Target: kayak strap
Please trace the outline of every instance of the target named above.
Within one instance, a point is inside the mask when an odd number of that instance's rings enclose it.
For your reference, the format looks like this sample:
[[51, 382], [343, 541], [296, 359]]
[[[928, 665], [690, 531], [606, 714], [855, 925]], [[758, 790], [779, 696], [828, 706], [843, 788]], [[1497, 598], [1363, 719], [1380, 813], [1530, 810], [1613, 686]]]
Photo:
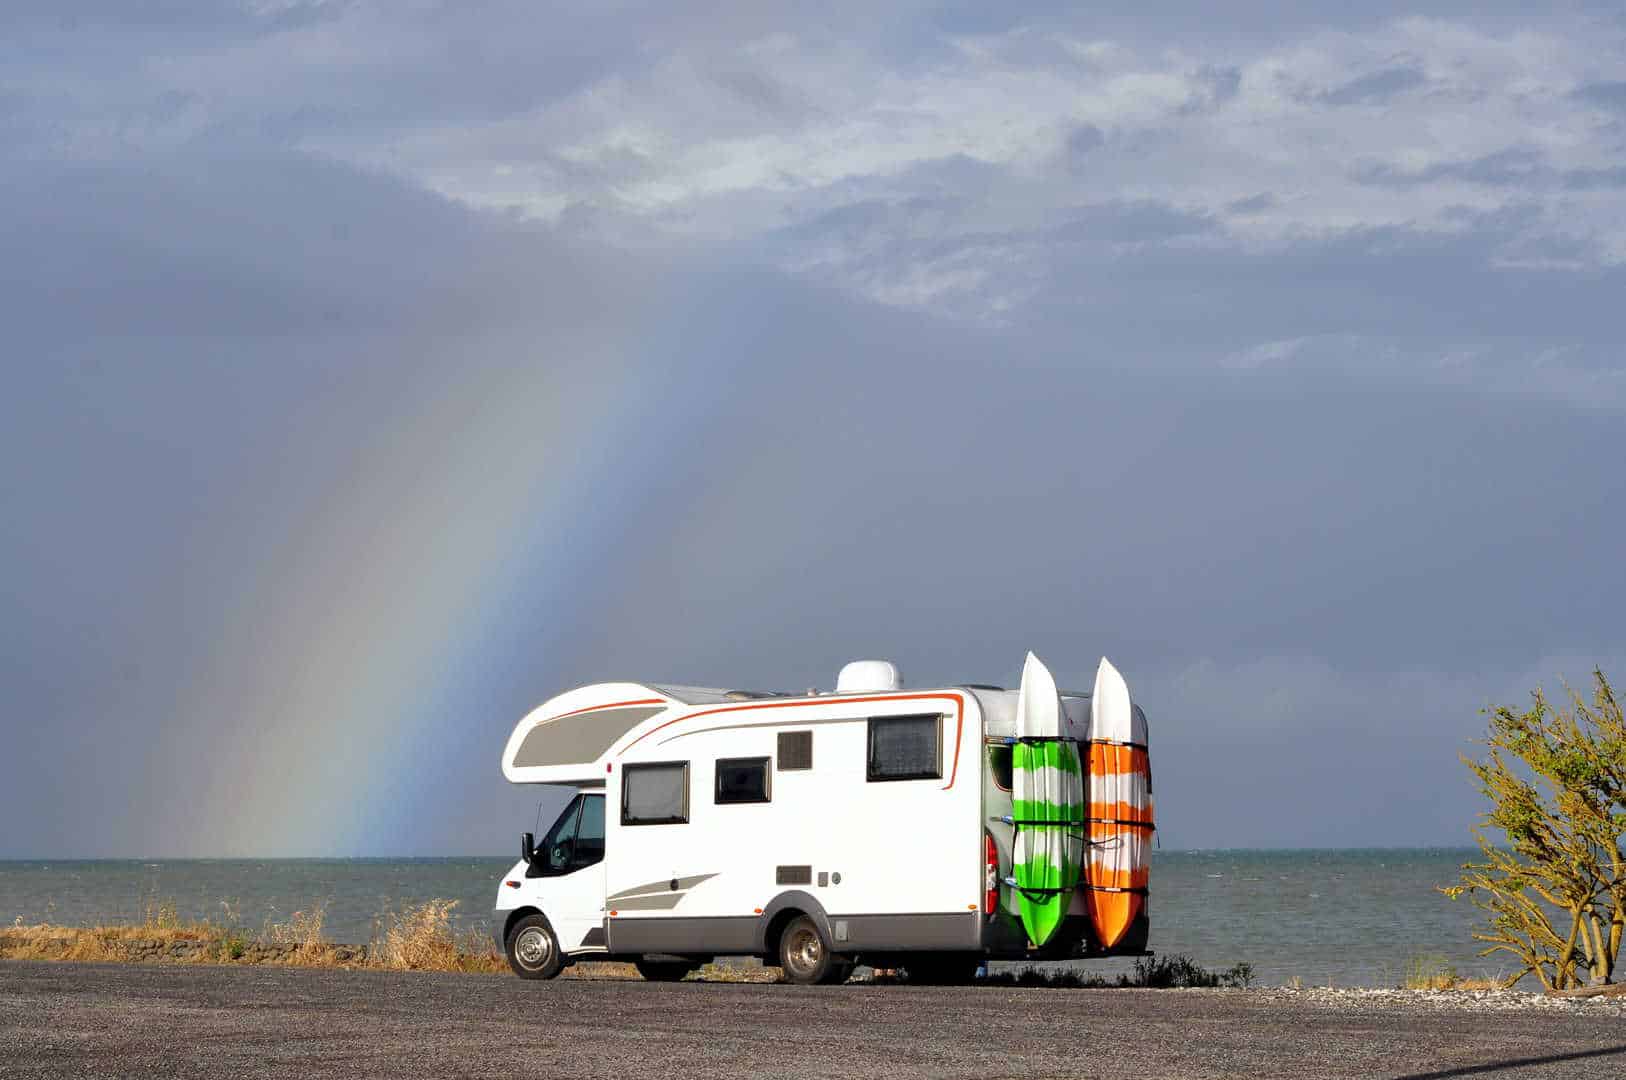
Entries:
[[1103, 824], [1129, 828], [1144, 829], [1148, 831], [1156, 831], [1156, 826], [1153, 822], [1135, 821], [1126, 819], [1106, 818], [1088, 818], [1088, 823]]
[[1112, 818], [1089, 818], [1073, 820], [1017, 819], [1009, 815], [1004, 815], [993, 820], [1015, 827], [1064, 827], [1077, 828], [1092, 824], [1101, 824], [1152, 831], [1157, 831], [1154, 823]]
[[1095, 885], [1090, 884], [1082, 878], [1072, 887], [1040, 887], [1022, 888], [1014, 877], [1006, 876], [1001, 883], [1016, 890], [1031, 900], [1038, 898], [1070, 893], [1077, 889], [1109, 893], [1133, 894], [1145, 896], [1149, 894], [1149, 888], [1144, 886], [1138, 887], [1118, 887]]
[[1072, 893], [1078, 884], [1066, 887], [1036, 887], [1024, 888], [1019, 885], [1014, 877], [1007, 876], [1002, 880], [1002, 884], [1014, 889], [1025, 898], [1033, 902], [1037, 903], [1054, 896]]
[[1124, 747], [1149, 753], [1149, 744], [1145, 742], [1124, 741], [1104, 739], [1080, 739], [1068, 736], [1013, 736], [1000, 739], [1005, 745], [1014, 745], [1018, 743], [1031, 744], [1058, 742], [1071, 742], [1083, 745]]
[[1123, 741], [1104, 739], [1090, 739], [1086, 741], [1088, 745], [1115, 746], [1141, 750], [1149, 753], [1149, 744], [1144, 742]]

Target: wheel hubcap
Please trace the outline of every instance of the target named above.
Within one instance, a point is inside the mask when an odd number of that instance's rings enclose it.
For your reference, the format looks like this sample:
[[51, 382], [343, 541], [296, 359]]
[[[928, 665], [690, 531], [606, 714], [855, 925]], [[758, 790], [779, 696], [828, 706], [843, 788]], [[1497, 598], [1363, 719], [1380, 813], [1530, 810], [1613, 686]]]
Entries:
[[548, 937], [541, 929], [533, 927], [525, 930], [520, 934], [515, 943], [515, 953], [521, 964], [528, 968], [537, 968], [543, 966], [550, 957], [552, 946]]
[[816, 934], [809, 931], [804, 930], [799, 932], [793, 937], [789, 951], [790, 956], [795, 966], [801, 971], [811, 971], [817, 967], [822, 957], [822, 944]]

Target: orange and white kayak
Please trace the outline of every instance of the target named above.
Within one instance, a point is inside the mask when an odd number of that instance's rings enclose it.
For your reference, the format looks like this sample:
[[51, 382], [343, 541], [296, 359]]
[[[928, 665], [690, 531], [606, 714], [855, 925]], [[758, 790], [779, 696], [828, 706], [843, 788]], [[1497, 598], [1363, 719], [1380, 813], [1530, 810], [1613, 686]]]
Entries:
[[1091, 701], [1088, 784], [1089, 855], [1084, 881], [1087, 905], [1100, 947], [1111, 948], [1124, 938], [1142, 910], [1149, 883], [1149, 863], [1154, 824], [1151, 776], [1144, 714], [1132, 704], [1125, 680], [1105, 657], [1099, 665]]

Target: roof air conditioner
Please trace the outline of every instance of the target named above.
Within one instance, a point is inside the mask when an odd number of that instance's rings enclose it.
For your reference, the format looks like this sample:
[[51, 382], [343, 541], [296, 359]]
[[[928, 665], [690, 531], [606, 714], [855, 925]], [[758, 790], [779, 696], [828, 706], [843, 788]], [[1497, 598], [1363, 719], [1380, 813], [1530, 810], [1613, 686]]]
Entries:
[[839, 672], [836, 693], [887, 692], [902, 689], [901, 673], [893, 662], [881, 660], [858, 660], [846, 664]]

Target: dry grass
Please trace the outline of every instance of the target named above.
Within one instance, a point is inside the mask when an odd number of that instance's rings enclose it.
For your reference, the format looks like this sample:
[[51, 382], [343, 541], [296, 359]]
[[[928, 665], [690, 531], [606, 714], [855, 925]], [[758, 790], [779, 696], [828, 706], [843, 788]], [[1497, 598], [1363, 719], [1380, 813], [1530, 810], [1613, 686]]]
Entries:
[[[142, 927], [106, 926], [86, 928], [64, 927], [47, 924], [25, 925], [17, 923], [0, 931], [0, 957], [11, 959], [81, 961], [118, 961], [126, 958], [125, 943], [133, 939], [149, 940], [150, 934]], [[173, 932], [165, 936], [165, 943], [179, 939], [179, 932]]]
[[132, 959], [132, 953], [153, 945], [167, 951], [178, 943], [201, 943], [220, 939], [220, 929], [212, 924], [183, 922], [175, 916], [173, 905], [148, 911], [142, 923], [105, 925], [89, 927], [70, 927], [47, 924], [23, 925], [20, 919], [0, 931], [0, 957], [14, 959], [77, 961], [118, 961]]
[[140, 922], [77, 927], [48, 924], [24, 925], [20, 918], [9, 927], [0, 928], [0, 959], [109, 962], [234, 963], [336, 968], [367, 966], [398, 970], [484, 972], [506, 971], [506, 961], [478, 932], [454, 932], [449, 917], [457, 901], [434, 899], [383, 915], [376, 925], [374, 939], [366, 948], [332, 943], [325, 938], [326, 904], [319, 901], [281, 921], [267, 920], [258, 935], [238, 925], [236, 903], [222, 900], [222, 921], [182, 919], [173, 901], [154, 896], [143, 899]]
[[507, 970], [506, 959], [478, 933], [470, 931], [459, 934], [452, 929], [450, 914], [459, 901], [436, 898], [383, 915], [376, 925], [373, 939], [367, 950], [368, 966], [395, 970], [493, 972]]
[[260, 935], [260, 940], [267, 944], [293, 947], [293, 953], [283, 962], [293, 966], [322, 967], [350, 966], [349, 962], [340, 957], [332, 944], [325, 939], [323, 932], [326, 915], [326, 901], [317, 901], [307, 909], [293, 912], [285, 922], [267, 920]]
[[1494, 990], [1507, 988], [1511, 982], [1506, 979], [1480, 978], [1463, 978], [1444, 956], [1436, 954], [1426, 954], [1408, 959], [1402, 984], [1402, 989], [1434, 991], [1457, 990]]

